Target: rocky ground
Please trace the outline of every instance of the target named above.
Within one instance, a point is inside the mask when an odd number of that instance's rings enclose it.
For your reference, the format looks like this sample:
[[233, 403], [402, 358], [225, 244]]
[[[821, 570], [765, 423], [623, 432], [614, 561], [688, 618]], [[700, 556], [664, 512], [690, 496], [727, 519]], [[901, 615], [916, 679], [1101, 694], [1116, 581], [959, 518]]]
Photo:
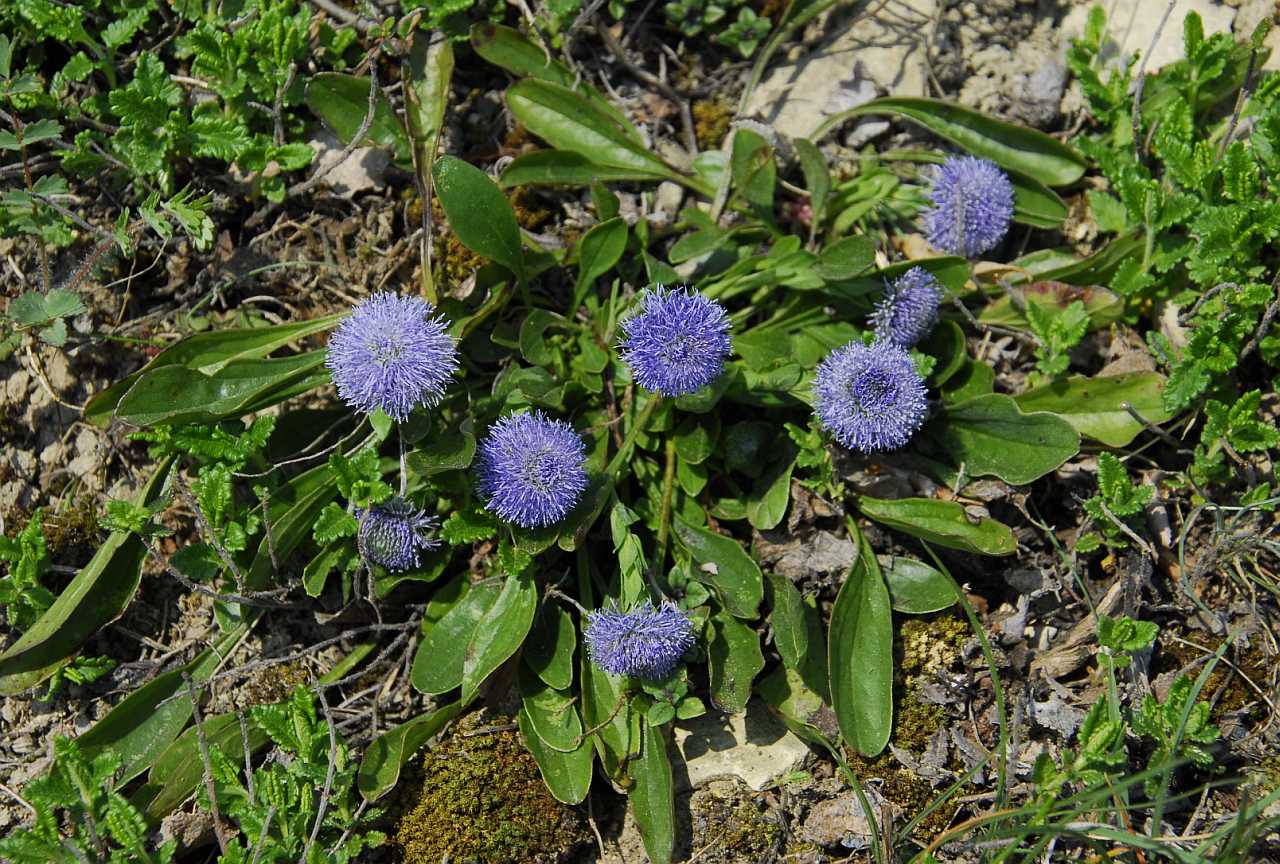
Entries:
[[[273, 319], [310, 318], [344, 306], [369, 291], [412, 281], [418, 257], [412, 230], [421, 208], [406, 177], [372, 153], [356, 151], [309, 201], [292, 201], [251, 231], [233, 219], [231, 180], [212, 178], [210, 188], [226, 202], [213, 253], [181, 249], [158, 260], [113, 261], [82, 286], [89, 308], [75, 329], [106, 336], [68, 354], [47, 347], [0, 362], [0, 515], [10, 535], [41, 506], [58, 589], [89, 557], [102, 534], [95, 517], [108, 497], [121, 497], [145, 478], [147, 451], [121, 428], [100, 429], [79, 419], [87, 397], [141, 365], [167, 338], [192, 326], [220, 326], [250, 314]], [[1081, 513], [1067, 498], [1092, 455], [1061, 468], [1051, 500], [993, 481], [968, 490], [972, 510], [1011, 515], [1023, 551], [1015, 568], [950, 558], [993, 641], [1013, 723], [1012, 795], [1024, 792], [1037, 753], [1064, 747], [1104, 685], [1093, 672], [1090, 607], [1162, 621], [1157, 649], [1140, 662], [1134, 686], [1148, 682], [1158, 695], [1179, 671], [1197, 670], [1232, 628], [1235, 642], [1205, 691], [1229, 746], [1229, 768], [1280, 783], [1275, 705], [1278, 646], [1274, 602], [1253, 595], [1235, 568], [1254, 565], [1269, 573], [1277, 562], [1245, 539], [1275, 530], [1273, 522], [1219, 527], [1173, 503], [1152, 513], [1152, 535], [1165, 541], [1153, 561], [1139, 553], [1087, 566], [1065, 552], [1079, 530]], [[1082, 99], [1062, 60], [1066, 38], [1082, 30], [1086, 4], [1051, 0], [885, 0], [868, 19], [837, 11], [815, 21], [775, 65], [748, 102], [750, 115], [787, 137], [807, 135], [825, 118], [883, 94], [940, 96], [1056, 133], [1081, 123]], [[689, 765], [678, 807], [689, 860], [706, 863], [864, 861], [870, 833], [853, 793], [828, 758], [814, 752], [753, 701], [745, 717], [707, 716], [689, 724], [676, 740]], [[905, 820], [987, 755], [997, 722], [991, 675], [967, 624], [958, 612], [943, 612], [898, 627], [898, 725], [891, 751], [854, 764], [879, 812]], [[178, 657], [190, 657], [215, 626], [208, 599], [177, 590], [153, 561], [127, 614], [86, 646], [85, 654], [112, 656], [120, 665], [99, 683], [0, 701], [0, 834], [29, 816], [16, 792], [46, 767], [51, 736], [82, 733], [126, 692]], [[511, 820], [529, 822], [530, 860], [644, 861], [638, 835], [621, 797], [603, 791], [578, 811], [563, 812], [542, 793], [530, 759], [514, 745], [502, 694], [493, 694], [478, 753], [509, 774]], [[283, 625], [250, 634], [227, 667], [264, 657], [294, 658], [214, 685], [222, 710], [278, 699], [293, 682], [322, 674], [358, 637], [306, 655], [304, 647], [343, 632], [344, 621], [298, 612]], [[837, 517], [797, 485], [790, 524], [756, 539], [761, 562], [829, 603], [855, 555]], [[403, 664], [413, 654], [411, 639], [332, 709], [355, 746], [429, 704], [409, 687]], [[501, 81], [459, 81], [447, 148], [475, 162], [497, 161], [522, 147], [521, 134], [501, 112]], [[669, 74], [677, 91], [690, 95], [702, 146], [718, 145], [747, 70], [740, 62], [709, 69], [677, 47]], [[612, 85], [633, 117], [647, 119], [657, 147], [674, 151], [682, 129], [675, 106], [593, 51], [581, 51], [585, 74]], [[1195, 7], [1210, 30], [1229, 28], [1242, 35], [1275, 9], [1271, 0], [1178, 0], [1173, 20]], [[830, 148], [837, 164], [870, 142], [886, 148], [920, 137], [915, 131], [872, 118], [846, 125]], [[527, 227], [551, 238], [576, 229], [577, 200], [531, 193], [520, 202]], [[1165, 4], [1157, 0], [1111, 0], [1111, 21], [1126, 22], [1123, 48], [1147, 50]], [[958, 798], [920, 823], [917, 835], [926, 839], [988, 804], [994, 793], [985, 768]], [[0, 284], [13, 297], [39, 273], [34, 254], [19, 241], [0, 240]], [[1094, 364], [1136, 363], [1133, 338], [1120, 329], [1081, 346]], [[441, 815], [439, 791], [460, 780], [440, 777], [402, 795], [401, 811]], [[1017, 380], [1007, 343], [975, 344], [998, 368], [997, 386]], [[1192, 803], [1201, 822], [1239, 806], [1238, 793], [1229, 790]], [[629, 48], [636, 62], [656, 69], [664, 48], [639, 33]], [[1179, 27], [1167, 26], [1147, 63], [1166, 63], [1179, 52]], [[447, 238], [439, 246], [464, 292], [469, 262]], [[1214, 614], [1202, 614], [1175, 585], [1187, 577]], [[1088, 245], [1090, 226], [1069, 223], [1066, 241]], [[81, 202], [91, 223], [111, 222], [86, 194]], [[670, 191], [654, 205], [670, 217], [680, 204]], [[890, 473], [854, 482], [919, 482]], [[1176, 531], [1188, 531], [1190, 556], [1181, 558]], [[54, 261], [54, 274], [70, 274], [78, 261]], [[435, 862], [428, 846], [404, 860]], [[200, 832], [178, 819], [171, 829]]]

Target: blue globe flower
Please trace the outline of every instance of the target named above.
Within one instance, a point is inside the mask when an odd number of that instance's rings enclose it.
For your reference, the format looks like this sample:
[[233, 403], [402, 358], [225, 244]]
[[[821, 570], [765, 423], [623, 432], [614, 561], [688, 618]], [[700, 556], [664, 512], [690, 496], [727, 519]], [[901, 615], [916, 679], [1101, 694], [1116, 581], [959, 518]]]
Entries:
[[588, 613], [584, 636], [589, 655], [596, 666], [611, 674], [661, 680], [671, 673], [687, 650], [693, 646], [695, 640], [692, 623], [686, 614], [668, 600], [657, 608], [647, 600], [628, 612], [622, 612], [616, 606], [602, 608]]
[[903, 446], [922, 425], [926, 414], [926, 388], [906, 350], [887, 342], [878, 342], [870, 346], [854, 341], [832, 352], [818, 367], [814, 388], [816, 415], [821, 424], [845, 447], [865, 453], [898, 449]]
[[433, 317], [434, 309], [426, 300], [383, 292], [374, 294], [356, 306], [337, 328], [329, 342], [326, 362], [341, 399], [356, 410], [369, 414], [379, 409], [398, 422], [404, 421], [417, 406], [433, 407], [443, 397], [447, 383], [458, 367], [456, 347], [442, 319]]
[[624, 337], [619, 344], [622, 359], [629, 365], [638, 384], [646, 390], [668, 396], [679, 396], [693, 393], [717, 379], [723, 373], [724, 363], [731, 350], [730, 323], [721, 305], [687, 289], [669, 290], [659, 286], [654, 290], [646, 290], [641, 294], [639, 312], [621, 323]]
[[942, 292], [934, 276], [923, 268], [913, 266], [888, 287], [869, 319], [878, 340], [888, 341], [902, 348], [909, 348], [925, 337], [937, 323], [939, 306]]
[[934, 166], [932, 187], [928, 197], [933, 204], [925, 212], [923, 217], [926, 236], [931, 245], [942, 251], [971, 258], [986, 252], [995, 247], [1005, 237], [1014, 213], [1014, 190], [1009, 177], [991, 161], [967, 156], [949, 158], [940, 166]]
[[501, 519], [527, 528], [542, 527], [558, 522], [574, 507], [589, 482], [585, 467], [585, 443], [567, 422], [551, 419], [536, 411], [504, 417], [493, 425], [487, 438], [479, 447], [479, 491], [487, 500], [486, 507]]
[[418, 568], [420, 551], [436, 548], [440, 542], [427, 535], [437, 527], [436, 520], [404, 499], [398, 497], [364, 510], [357, 509], [356, 516], [359, 521], [358, 542], [362, 556], [394, 572]]

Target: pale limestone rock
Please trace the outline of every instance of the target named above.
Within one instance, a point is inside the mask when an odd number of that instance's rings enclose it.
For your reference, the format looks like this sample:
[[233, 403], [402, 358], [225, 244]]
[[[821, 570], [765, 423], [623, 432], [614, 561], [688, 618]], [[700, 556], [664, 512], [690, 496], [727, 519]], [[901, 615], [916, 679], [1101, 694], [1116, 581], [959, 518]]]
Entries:
[[793, 734], [759, 701], [752, 699], [743, 714], [727, 715], [711, 712], [678, 725], [674, 728], [674, 740], [685, 761], [688, 778], [677, 779], [687, 788], [697, 788], [710, 780], [725, 777], [736, 777], [758, 792], [771, 782], [792, 770], [808, 753], [808, 746]]
[[[1118, 61], [1136, 52], [1146, 55], [1163, 16], [1167, 4], [1161, 0], [1112, 0], [1106, 4], [1108, 37], [1114, 41], [1116, 49], [1109, 57]], [[1183, 20], [1189, 12], [1196, 11], [1202, 18], [1206, 35], [1218, 32], [1230, 32], [1237, 11], [1209, 0], [1178, 0], [1145, 64], [1145, 72], [1151, 73], [1183, 58]], [[1063, 46], [1083, 34], [1092, 3], [1076, 5], [1063, 20], [1061, 28]]]

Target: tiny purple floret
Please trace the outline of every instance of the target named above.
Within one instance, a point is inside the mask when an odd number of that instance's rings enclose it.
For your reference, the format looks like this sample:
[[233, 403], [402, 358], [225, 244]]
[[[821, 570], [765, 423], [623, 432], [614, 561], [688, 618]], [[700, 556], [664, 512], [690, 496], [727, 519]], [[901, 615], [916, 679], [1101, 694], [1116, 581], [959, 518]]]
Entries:
[[624, 337], [619, 344], [622, 359], [630, 366], [636, 382], [644, 389], [667, 396], [679, 396], [693, 393], [716, 380], [723, 372], [725, 360], [731, 351], [730, 323], [723, 307], [718, 303], [688, 289], [669, 290], [660, 286], [642, 293], [639, 312], [623, 321], [621, 325]]
[[942, 293], [936, 280], [930, 272], [920, 267], [912, 267], [887, 287], [884, 295], [869, 319], [878, 340], [890, 342], [902, 348], [909, 348], [928, 335], [937, 322], [939, 306]]
[[898, 449], [906, 444], [923, 423], [927, 412], [926, 387], [906, 350], [887, 342], [878, 342], [869, 346], [854, 340], [833, 352], [818, 366], [814, 388], [815, 413], [821, 424], [845, 447], [865, 453]]
[[456, 347], [443, 319], [434, 316], [434, 307], [424, 299], [382, 292], [374, 294], [356, 306], [330, 338], [326, 362], [341, 399], [357, 411], [372, 413], [380, 409], [397, 422], [403, 422], [417, 406], [432, 407], [442, 399], [448, 382], [458, 367]]
[[994, 248], [1005, 237], [1014, 213], [1014, 190], [1008, 175], [991, 161], [970, 156], [949, 158], [940, 166], [934, 166], [932, 187], [929, 194], [931, 205], [923, 215], [925, 233], [930, 244], [947, 253], [973, 258]]
[[488, 437], [479, 447], [478, 473], [480, 494], [487, 500], [486, 507], [503, 520], [527, 528], [543, 527], [560, 521], [575, 505], [589, 483], [585, 467], [585, 442], [567, 422], [549, 418], [536, 411], [504, 417], [492, 426]]
[[356, 516], [359, 521], [358, 542], [362, 556], [395, 573], [419, 567], [419, 551], [436, 548], [440, 543], [428, 534], [437, 527], [436, 520], [404, 499], [398, 497], [364, 510], [357, 509]]
[[669, 600], [657, 607], [647, 600], [626, 613], [613, 605], [589, 612], [584, 635], [589, 654], [596, 666], [613, 675], [623, 675], [655, 680], [667, 677], [695, 642], [693, 626], [688, 616]]

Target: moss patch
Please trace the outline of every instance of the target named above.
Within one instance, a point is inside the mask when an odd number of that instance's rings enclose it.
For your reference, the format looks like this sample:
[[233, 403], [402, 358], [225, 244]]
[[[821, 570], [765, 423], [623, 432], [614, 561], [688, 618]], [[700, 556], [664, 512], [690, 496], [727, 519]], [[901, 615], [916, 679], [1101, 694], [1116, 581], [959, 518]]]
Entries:
[[704, 864], [731, 864], [769, 860], [780, 851], [785, 841], [784, 827], [769, 816], [760, 803], [747, 789], [732, 781], [714, 782], [693, 795], [690, 802], [693, 829], [691, 848], [695, 853], [701, 851], [698, 860]]
[[290, 662], [268, 665], [252, 675], [240, 691], [239, 707], [243, 709], [257, 705], [278, 703], [288, 700], [296, 686], [309, 684], [312, 677], [305, 663], [300, 660]]
[[960, 658], [961, 647], [969, 634], [968, 622], [951, 612], [943, 612], [933, 616], [908, 618], [899, 628], [895, 642], [895, 677], [894, 684], [895, 706], [893, 741], [894, 745], [920, 753], [947, 718], [941, 706], [921, 701], [918, 696], [919, 688], [937, 672], [947, 669]]
[[[1222, 693], [1212, 710], [1211, 718], [1216, 722], [1229, 713], [1238, 710], [1250, 702], [1256, 702], [1254, 714], [1260, 716], [1263, 706], [1256, 690], [1241, 677], [1241, 672], [1260, 688], [1266, 689], [1270, 678], [1271, 663], [1256, 640], [1246, 651], [1229, 651], [1226, 656], [1240, 671], [1220, 661], [1209, 677], [1201, 693], [1200, 700], [1210, 699], [1221, 687]], [[1158, 674], [1178, 671], [1196, 663], [1186, 674], [1193, 680], [1198, 675], [1211, 652], [1171, 637], [1176, 636], [1198, 642], [1194, 635], [1187, 636], [1166, 627], [1157, 639], [1157, 652], [1153, 660], [1153, 670]]]
[[563, 861], [590, 838], [579, 813], [555, 800], [545, 788], [535, 763], [506, 718], [483, 718], [473, 714], [447, 739], [415, 760], [401, 787], [410, 791], [401, 800], [403, 809], [392, 830], [393, 842], [401, 848], [404, 864], [436, 864], [444, 860], [482, 864], [544, 863]]
[[722, 98], [694, 102], [692, 109], [696, 139], [700, 150], [718, 149], [727, 133], [733, 118], [734, 110], [730, 103]]

